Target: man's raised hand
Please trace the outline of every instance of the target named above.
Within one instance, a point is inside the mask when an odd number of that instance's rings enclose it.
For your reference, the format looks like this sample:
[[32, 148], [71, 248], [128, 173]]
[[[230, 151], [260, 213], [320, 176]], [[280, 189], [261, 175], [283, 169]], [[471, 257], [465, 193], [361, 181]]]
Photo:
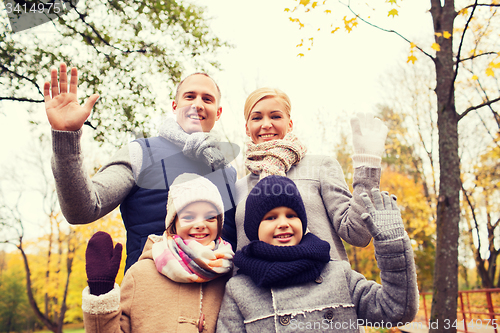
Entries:
[[51, 82], [44, 82], [44, 96], [46, 112], [49, 122], [54, 130], [67, 131], [76, 131], [80, 129], [89, 116], [94, 105], [99, 97], [98, 93], [91, 95], [82, 107], [77, 100], [77, 93], [78, 75], [76, 67], [71, 68], [71, 73], [68, 93], [68, 85], [67, 68], [65, 63], [60, 63], [60, 76], [58, 82], [58, 75], [56, 67], [51, 69]]

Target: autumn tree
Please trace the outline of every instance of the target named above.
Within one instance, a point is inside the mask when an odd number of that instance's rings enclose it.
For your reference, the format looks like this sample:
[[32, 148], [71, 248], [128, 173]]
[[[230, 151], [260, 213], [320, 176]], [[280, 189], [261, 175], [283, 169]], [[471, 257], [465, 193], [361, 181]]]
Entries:
[[[477, 1], [430, 0], [429, 14], [432, 22], [433, 42], [428, 44], [410, 40], [396, 31], [381, 27], [369, 21], [375, 5], [369, 4], [356, 6], [351, 2], [345, 4], [350, 13], [341, 19], [335, 16], [335, 11], [330, 8], [336, 1], [317, 1], [301, 0], [293, 9], [284, 9], [292, 13], [290, 19], [303, 28], [309, 12], [322, 12], [326, 15], [332, 14], [330, 32], [334, 32], [342, 28], [350, 31], [361, 21], [366, 22], [379, 29], [396, 34], [409, 44], [410, 48], [409, 62], [414, 62], [422, 55], [433, 63], [435, 76], [435, 87], [439, 156], [439, 186], [436, 213], [436, 254], [431, 321], [443, 324], [445, 320], [453, 323], [457, 316], [458, 278], [458, 248], [460, 213], [461, 213], [459, 195], [461, 187], [458, 125], [459, 121], [471, 113], [482, 108], [487, 108], [494, 119], [498, 122], [499, 115], [492, 106], [500, 100], [500, 92], [491, 85], [494, 80], [495, 71], [500, 68], [498, 34], [494, 32], [498, 27], [499, 19], [497, 11], [500, 6], [496, 0], [481, 2]], [[455, 92], [459, 80], [469, 80], [477, 89], [478, 95], [464, 98]], [[384, 12], [396, 18], [401, 1], [390, 0], [378, 6], [386, 6]], [[441, 326], [430, 331], [456, 331], [456, 327], [445, 328]], [[457, 100], [460, 104], [457, 110]]]
[[[24, 294], [34, 315], [47, 329], [58, 333], [62, 332], [63, 325], [69, 320], [78, 322], [83, 320], [81, 308], [81, 292], [86, 285], [85, 260], [86, 245], [93, 234], [99, 230], [105, 230], [117, 241], [125, 244], [125, 232], [120, 215], [116, 212], [110, 214], [89, 226], [70, 226], [61, 213], [50, 168], [51, 147], [46, 137], [42, 136], [34, 142], [33, 152], [25, 152], [18, 160], [32, 167], [24, 169], [14, 167], [2, 166], [2, 178], [0, 182], [0, 243], [7, 244], [15, 247], [19, 253], [25, 278]], [[38, 220], [28, 217], [27, 213], [34, 210], [40, 211]], [[123, 276], [123, 270], [117, 279], [118, 284]], [[89, 173], [94, 172], [94, 168], [90, 165]], [[34, 234], [29, 230], [40, 230]]]
[[[2, 221], [0, 228], [1, 233], [0, 243], [8, 244], [14, 246], [21, 255], [26, 278], [26, 293], [31, 308], [37, 318], [50, 330], [57, 333], [61, 333], [64, 321], [68, 288], [75, 251], [81, 245], [75, 238], [74, 231], [70, 230], [64, 233], [61, 228], [62, 216], [58, 211], [58, 205], [53, 182], [49, 177], [50, 173], [45, 157], [47, 150], [42, 138], [37, 148], [36, 153], [23, 155], [26, 165], [34, 165], [37, 171], [28, 176], [21, 170], [13, 168], [9, 170], [4, 169], [4, 176], [0, 185], [0, 206]], [[24, 199], [31, 189], [41, 201], [41, 207], [48, 221], [50, 231], [47, 239], [43, 242], [47, 256], [46, 265], [43, 269], [45, 277], [43, 281], [33, 280], [34, 270], [30, 257], [32, 241], [25, 236], [30, 225], [26, 217], [26, 210], [22, 208]], [[57, 278], [54, 288], [60, 297], [54, 297], [49, 290], [52, 281], [53, 267], [55, 265]], [[44, 295], [41, 300], [37, 298], [36, 291], [42, 289]], [[37, 178], [39, 182], [32, 183], [33, 177]], [[11, 179], [6, 179], [6, 175], [10, 175]], [[34, 206], [33, 202], [29, 203]]]
[[[464, 206], [464, 215], [467, 222], [468, 229], [469, 243], [472, 247], [477, 270], [481, 280], [483, 288], [492, 288], [500, 286], [500, 268], [497, 263], [500, 255], [500, 248], [498, 245], [500, 218], [500, 210], [498, 204], [500, 200], [500, 177], [497, 170], [500, 166], [500, 148], [497, 142], [481, 155], [478, 163], [474, 166], [475, 172], [474, 177], [468, 181], [464, 182], [463, 189], [465, 205]], [[481, 253], [486, 249], [488, 254], [485, 259]]]
[[177, 0], [159, 1], [144, 1], [130, 0], [108, 1], [79, 1], [75, 7], [68, 0], [64, 3], [72, 8], [68, 13], [51, 22], [21, 32], [13, 33], [4, 14], [0, 20], [0, 99], [31, 105], [43, 103], [43, 82], [50, 78], [50, 67], [64, 61], [70, 66], [77, 67], [80, 71], [79, 97], [83, 99], [93, 93], [100, 93], [100, 99], [94, 108], [88, 124], [95, 128], [94, 137], [98, 140], [120, 145], [131, 136], [146, 136], [155, 126], [151, 120], [166, 109], [167, 96], [172, 95], [185, 70], [197, 70], [210, 71], [219, 67], [216, 57], [217, 50], [225, 45], [209, 29], [203, 7]]
[[4, 256], [5, 260], [3, 270], [0, 276], [0, 302], [0, 332], [9, 332], [14, 331], [19, 332], [28, 329], [34, 329], [36, 324], [36, 319], [30, 307], [26, 293], [26, 288], [24, 282], [24, 271], [22, 262], [22, 258], [11, 253], [6, 254], [4, 251]]

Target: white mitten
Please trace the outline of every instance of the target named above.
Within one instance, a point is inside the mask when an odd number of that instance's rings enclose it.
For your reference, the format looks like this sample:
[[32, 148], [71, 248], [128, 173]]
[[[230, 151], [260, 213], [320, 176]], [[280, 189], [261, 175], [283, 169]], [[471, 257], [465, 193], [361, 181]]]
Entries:
[[388, 131], [387, 126], [379, 119], [374, 117], [374, 115], [370, 113], [358, 113], [355, 117], [351, 118], [351, 123], [354, 151], [353, 159], [354, 167], [355, 168], [362, 166], [373, 167], [380, 167], [381, 163], [381, 158], [385, 148], [385, 143]]

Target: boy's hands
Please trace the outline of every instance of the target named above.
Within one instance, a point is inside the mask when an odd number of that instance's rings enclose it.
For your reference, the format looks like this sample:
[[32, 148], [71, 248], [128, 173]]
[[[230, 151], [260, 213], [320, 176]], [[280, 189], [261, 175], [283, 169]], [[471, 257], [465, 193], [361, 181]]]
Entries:
[[76, 131], [80, 129], [89, 116], [94, 105], [99, 97], [98, 93], [91, 95], [87, 101], [83, 106], [79, 105], [77, 99], [77, 91], [78, 75], [76, 67], [71, 69], [71, 75], [68, 93], [68, 87], [67, 68], [65, 63], [60, 63], [60, 75], [58, 83], [58, 75], [56, 67], [51, 69], [51, 82], [44, 82], [44, 95], [46, 112], [49, 122], [54, 130], [67, 131]]
[[363, 193], [360, 195], [368, 212], [360, 215], [369, 231], [375, 240], [386, 240], [395, 239], [403, 236], [405, 232], [404, 227], [399, 208], [396, 203], [397, 198], [393, 195], [389, 196], [388, 191], [380, 192], [379, 189], [372, 189], [373, 204], [372, 202], [367, 194]]
[[101, 231], [96, 232], [88, 242], [86, 253], [86, 270], [89, 288], [92, 295], [99, 295], [104, 294], [112, 290], [114, 286], [116, 276], [118, 272], [120, 265], [122, 253], [122, 244], [118, 243], [113, 249], [113, 242], [111, 237], [108, 233]]

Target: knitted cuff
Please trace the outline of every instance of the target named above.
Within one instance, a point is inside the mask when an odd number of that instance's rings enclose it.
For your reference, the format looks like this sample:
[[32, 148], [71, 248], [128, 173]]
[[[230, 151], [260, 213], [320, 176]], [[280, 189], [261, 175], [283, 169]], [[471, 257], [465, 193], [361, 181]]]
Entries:
[[52, 129], [52, 145], [54, 154], [63, 155], [80, 154], [81, 152], [80, 140], [82, 135], [82, 130], [74, 131], [60, 131]]
[[87, 313], [96, 315], [110, 313], [119, 310], [120, 302], [120, 287], [116, 283], [113, 289], [109, 292], [105, 294], [98, 296], [90, 294], [89, 286], [85, 288], [82, 293], [82, 310]]
[[371, 213], [374, 223], [380, 233], [374, 236], [374, 239], [379, 240], [390, 240], [399, 238], [404, 236], [405, 232], [404, 226], [399, 211], [394, 210], [390, 211], [376, 211]]
[[107, 280], [92, 280], [94, 281], [87, 280], [90, 291], [91, 294], [97, 296], [107, 293], [113, 289], [115, 283], [114, 279], [113, 281]]
[[362, 166], [373, 167], [380, 168], [381, 164], [381, 157], [376, 155], [362, 154], [354, 154], [352, 157], [354, 169], [355, 168]]

